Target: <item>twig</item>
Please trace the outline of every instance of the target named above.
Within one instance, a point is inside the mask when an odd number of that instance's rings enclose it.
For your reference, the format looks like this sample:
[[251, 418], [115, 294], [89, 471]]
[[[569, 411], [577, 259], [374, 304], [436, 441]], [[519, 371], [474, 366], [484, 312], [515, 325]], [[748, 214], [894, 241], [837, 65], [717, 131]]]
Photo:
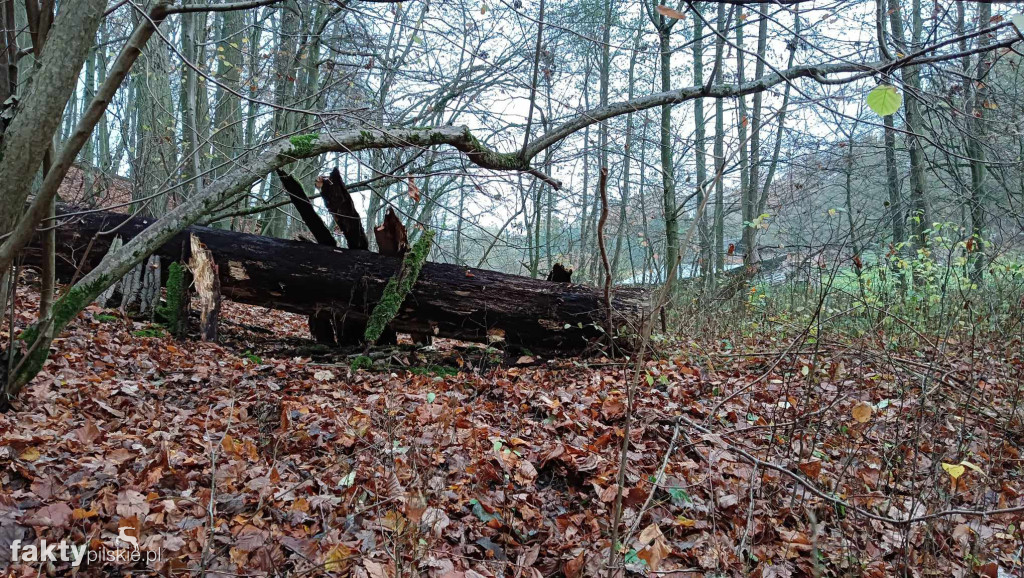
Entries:
[[643, 515], [647, 510], [653, 500], [654, 495], [657, 489], [661, 486], [663, 477], [669, 461], [675, 450], [675, 445], [681, 430], [681, 422], [676, 420], [672, 438], [666, 451], [661, 465], [655, 478], [650, 491], [643, 505], [638, 512], [637, 516], [626, 535], [625, 542], [629, 542], [632, 535], [636, 530], [641, 522]]
[[987, 517], [997, 515], [1024, 512], [1024, 505], [1007, 508], [987, 510], [950, 509], [920, 516], [898, 519], [872, 513], [837, 497], [828, 494], [818, 488], [802, 477], [786, 468], [757, 458], [741, 448], [727, 442], [720, 436], [708, 429], [697, 424], [681, 414], [677, 419], [706, 436], [713, 436], [712, 440], [718, 443], [739, 455], [753, 465], [776, 471], [790, 478], [818, 497], [850, 510], [870, 519], [897, 526], [903, 526], [955, 515]]

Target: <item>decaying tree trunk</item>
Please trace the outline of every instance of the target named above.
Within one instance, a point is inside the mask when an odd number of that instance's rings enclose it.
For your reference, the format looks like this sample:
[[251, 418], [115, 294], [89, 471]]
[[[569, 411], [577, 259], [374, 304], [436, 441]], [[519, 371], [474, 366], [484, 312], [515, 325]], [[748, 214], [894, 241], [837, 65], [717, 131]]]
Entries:
[[[319, 244], [331, 247], [337, 247], [337, 242], [329, 228], [319, 216], [300, 183], [283, 170], [278, 169], [277, 174], [293, 205], [305, 224]], [[332, 345], [337, 342], [334, 315], [328, 310], [312, 312], [308, 319], [308, 325], [312, 336], [318, 343]]]
[[[98, 296], [96, 303], [101, 307], [107, 307], [108, 302], [113, 296], [120, 284], [120, 282], [115, 282]], [[119, 250], [123, 243], [121, 237], [117, 236], [110, 242], [107, 254]]]
[[202, 340], [214, 342], [217, 340], [219, 314], [221, 301], [221, 288], [219, 276], [219, 268], [212, 253], [195, 234], [190, 234], [190, 241], [191, 257], [189, 261], [189, 265], [199, 299], [200, 309], [200, 334]]
[[[427, 262], [391, 326], [400, 332], [421, 333], [481, 342], [502, 340], [512, 349], [526, 349], [536, 354], [572, 354], [590, 351], [604, 334], [603, 296], [599, 290], [584, 286], [551, 282], [461, 266]], [[201, 227], [189, 227], [158, 249], [162, 263], [189, 262], [189, 235], [194, 234], [208, 248], [217, 266], [222, 295], [235, 301], [306, 314], [322, 310], [344, 312], [346, 321], [364, 324], [387, 283], [400, 266], [401, 259], [365, 252]], [[98, 211], [77, 216], [57, 228], [58, 274], [68, 279], [84, 257], [83, 272], [99, 263], [114, 235], [96, 235], [102, 231], [113, 231], [127, 241], [144, 229], [153, 220]], [[615, 328], [638, 328], [646, 301], [642, 290], [618, 289], [612, 300]], [[24, 253], [27, 263], [40, 258], [38, 240]]]
[[[327, 177], [318, 177], [316, 183], [335, 223], [341, 231], [350, 249], [367, 250], [368, 242], [359, 214], [337, 168]], [[320, 309], [309, 315], [308, 323], [311, 334], [318, 343], [329, 345], [357, 345], [361, 343], [366, 327], [359, 319], [350, 318], [345, 311], [339, 313], [332, 309]], [[300, 183], [279, 168], [278, 174], [285, 189], [305, 224], [319, 244], [336, 248], [337, 242], [329, 228], [318, 215]], [[386, 329], [384, 334], [378, 342], [382, 344], [393, 344], [397, 342], [397, 336], [394, 330]]]
[[317, 214], [315, 209], [300, 183], [283, 170], [278, 169], [277, 173], [282, 185], [288, 194], [292, 204], [313, 236], [317, 243], [336, 248], [337, 242], [333, 235]]
[[321, 177], [317, 179], [317, 185], [321, 192], [322, 197], [336, 224], [344, 237], [350, 249], [366, 250], [369, 246], [367, 237], [362, 225], [362, 221], [349, 192], [336, 166], [328, 178]]
[[386, 256], [403, 257], [408, 249], [408, 242], [406, 230], [400, 219], [396, 215], [393, 208], [389, 208], [382, 224], [374, 229], [375, 238], [378, 246], [379, 253]]
[[548, 282], [549, 281], [566, 283], [571, 282], [572, 269], [567, 269], [560, 263], [555, 263], [552, 268], [547, 277]]
[[143, 273], [139, 309], [140, 313], [152, 317], [159, 303], [161, 287], [161, 273], [162, 269], [159, 256], [153, 255], [147, 261]]

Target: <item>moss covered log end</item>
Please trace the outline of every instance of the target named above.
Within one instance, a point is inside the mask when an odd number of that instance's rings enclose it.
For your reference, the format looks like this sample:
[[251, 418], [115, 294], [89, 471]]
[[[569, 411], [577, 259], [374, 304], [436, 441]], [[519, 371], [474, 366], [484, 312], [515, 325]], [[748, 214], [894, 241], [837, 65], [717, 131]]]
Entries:
[[172, 262], [168, 268], [168, 277], [166, 285], [166, 304], [156, 311], [172, 335], [179, 338], [184, 336], [185, 331], [184, 304], [186, 299], [185, 274], [185, 269], [179, 262]]

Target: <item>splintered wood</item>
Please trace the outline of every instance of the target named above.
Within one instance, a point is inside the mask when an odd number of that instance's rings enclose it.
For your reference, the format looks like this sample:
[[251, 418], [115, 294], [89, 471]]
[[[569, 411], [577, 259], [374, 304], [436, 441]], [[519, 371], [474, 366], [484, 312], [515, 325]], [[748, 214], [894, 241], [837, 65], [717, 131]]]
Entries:
[[190, 235], [191, 255], [189, 266], [192, 274], [200, 305], [200, 336], [205, 341], [217, 341], [217, 327], [221, 301], [219, 271], [212, 254], [194, 233]]

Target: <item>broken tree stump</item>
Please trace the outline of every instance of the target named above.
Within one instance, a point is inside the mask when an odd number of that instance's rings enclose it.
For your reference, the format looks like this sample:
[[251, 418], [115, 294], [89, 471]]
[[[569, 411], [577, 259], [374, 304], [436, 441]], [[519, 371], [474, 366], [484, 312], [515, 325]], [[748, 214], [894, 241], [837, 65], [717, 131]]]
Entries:
[[221, 299], [221, 288], [219, 268], [214, 259], [212, 253], [195, 234], [190, 234], [191, 256], [189, 264], [197, 293], [200, 307], [200, 334], [202, 341], [217, 341], [218, 323]]
[[571, 281], [572, 269], [567, 269], [560, 263], [555, 263], [552, 268], [547, 277], [548, 281], [569, 283]]
[[378, 246], [378, 252], [383, 255], [402, 258], [408, 249], [408, 240], [406, 230], [400, 219], [396, 215], [392, 207], [389, 207], [382, 224], [374, 229], [375, 238]]
[[338, 245], [332, 233], [319, 216], [301, 184], [285, 171], [278, 169], [277, 173], [282, 185], [288, 194], [292, 205], [296, 210], [304, 223], [313, 235], [314, 239], [320, 244], [334, 247]]
[[362, 220], [356, 208], [353, 200], [340, 174], [339, 169], [335, 167], [328, 178], [322, 176], [317, 179], [317, 188], [321, 190], [321, 195], [338, 228], [342, 233], [350, 249], [365, 250], [369, 248], [368, 239], [362, 225]]
[[[329, 228], [320, 217], [301, 184], [284, 170], [278, 169], [277, 174], [293, 206], [299, 214], [303, 222], [319, 244], [333, 247], [337, 247], [337, 242]], [[333, 311], [320, 310], [310, 314], [308, 321], [308, 326], [311, 334], [317, 343], [333, 345], [342, 340], [337, 338]]]

